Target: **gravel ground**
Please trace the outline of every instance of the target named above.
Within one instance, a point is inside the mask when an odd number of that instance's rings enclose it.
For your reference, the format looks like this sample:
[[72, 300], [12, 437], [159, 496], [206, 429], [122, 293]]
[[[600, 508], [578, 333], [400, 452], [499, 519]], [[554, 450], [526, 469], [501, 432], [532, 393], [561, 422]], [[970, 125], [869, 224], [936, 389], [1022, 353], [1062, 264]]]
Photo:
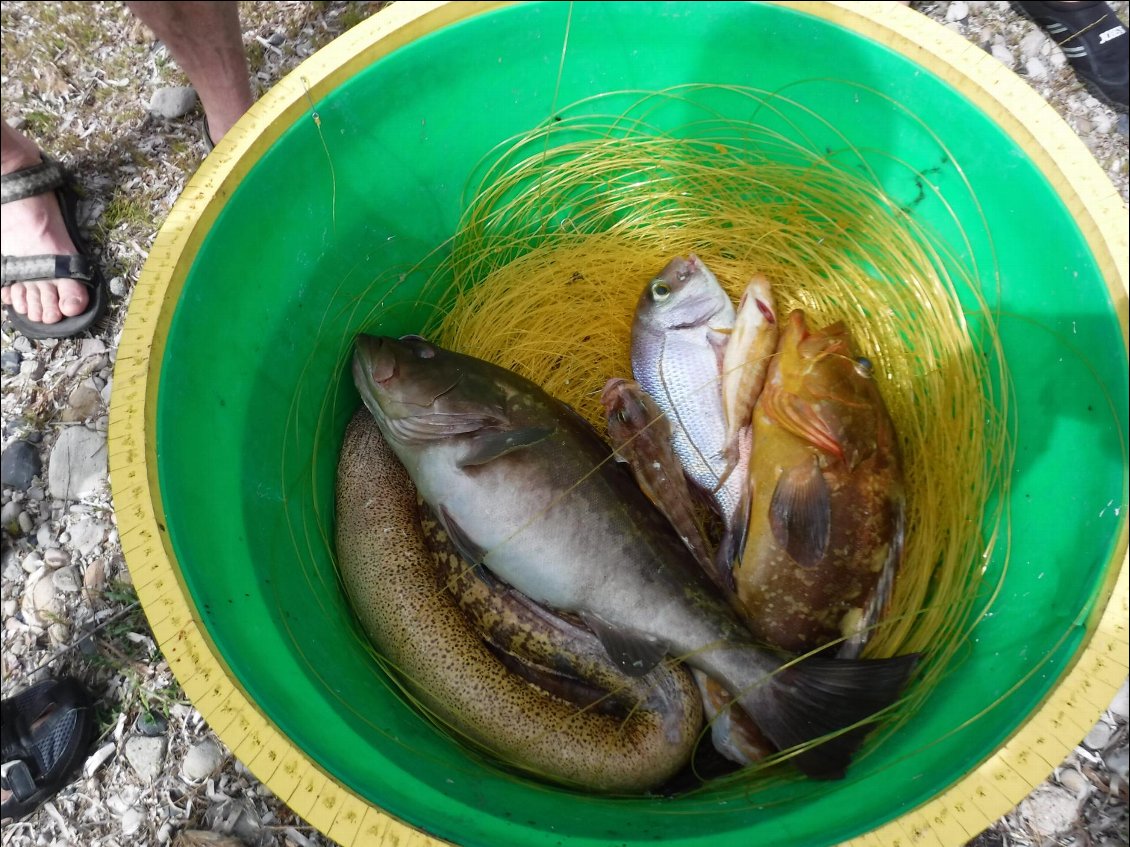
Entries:
[[[204, 153], [196, 109], [179, 118], [159, 118], [148, 110], [155, 93], [187, 84], [160, 45], [117, 3], [4, 2], [0, 70], [5, 116], [80, 174], [86, 194], [84, 218], [97, 244], [113, 297], [109, 318], [93, 338], [31, 343], [2, 326], [4, 486], [2, 496], [2, 678], [5, 697], [48, 673], [73, 673], [88, 682], [99, 698], [100, 736], [82, 777], [27, 820], [3, 829], [3, 846], [84, 845], [219, 844], [222, 836], [249, 847], [322, 845], [328, 843], [262, 787], [216, 739], [186, 699], [156, 647], [135, 600], [119, 546], [106, 478], [105, 433], [115, 351], [129, 296], [160, 223]], [[1125, 685], [1107, 715], [1043, 786], [972, 843], [981, 847], [1000, 845], [1127, 845], [1127, 695]], [[1058, 48], [1003, 2], [914, 3], [915, 8], [961, 33], [1024, 76], [1076, 131], [1127, 200], [1127, 119], [1101, 105], [1077, 84]], [[244, 39], [258, 92], [264, 91], [307, 56], [383, 5], [365, 2], [241, 2]], [[1125, 21], [1127, 3], [1114, 4]]]

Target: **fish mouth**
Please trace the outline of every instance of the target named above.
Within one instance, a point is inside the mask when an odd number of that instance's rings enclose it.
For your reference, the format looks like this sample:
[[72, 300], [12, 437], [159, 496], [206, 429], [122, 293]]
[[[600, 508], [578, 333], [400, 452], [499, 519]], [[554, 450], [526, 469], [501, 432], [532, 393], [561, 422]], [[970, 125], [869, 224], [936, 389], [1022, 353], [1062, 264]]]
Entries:
[[361, 367], [367, 380], [382, 388], [387, 388], [389, 383], [398, 376], [399, 370], [396, 356], [391, 343], [395, 341], [391, 338], [361, 335], [356, 340], [355, 365]]

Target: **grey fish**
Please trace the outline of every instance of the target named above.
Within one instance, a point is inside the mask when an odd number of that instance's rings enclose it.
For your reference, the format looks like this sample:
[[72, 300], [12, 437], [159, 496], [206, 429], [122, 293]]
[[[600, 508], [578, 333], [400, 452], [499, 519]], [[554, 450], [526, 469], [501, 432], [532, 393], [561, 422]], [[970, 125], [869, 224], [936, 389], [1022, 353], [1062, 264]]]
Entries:
[[448, 593], [438, 589], [434, 559], [423, 538], [417, 515], [416, 495], [408, 475], [380, 433], [372, 415], [361, 409], [346, 430], [339, 463], [336, 496], [336, 556], [343, 585], [361, 624], [397, 678], [427, 710], [462, 739], [533, 775], [585, 790], [618, 793], [647, 791], [663, 783], [685, 765], [698, 739], [702, 721], [702, 702], [687, 674], [663, 673], [660, 686], [626, 716], [587, 709], [546, 693], [515, 674], [488, 648]]
[[919, 657], [913, 655], [884, 660], [809, 659], [792, 664], [757, 644], [740, 620], [714, 592], [673, 529], [649, 501], [592, 428], [572, 410], [520, 376], [480, 360], [444, 350], [420, 338], [358, 337], [353, 362], [354, 381], [386, 439], [462, 554], [541, 605], [579, 615], [625, 672], [642, 676], [667, 655], [683, 661], [720, 682], [780, 750], [822, 739], [792, 757], [799, 769], [816, 778], [841, 778], [875, 714], [895, 701]]
[[748, 513], [748, 490], [744, 473], [733, 473], [734, 463], [726, 461], [727, 427], [721, 388], [722, 364], [727, 342], [735, 321], [735, 308], [711, 271], [693, 254], [684, 260], [680, 256], [670, 261], [657, 278], [648, 283], [637, 304], [631, 336], [631, 360], [634, 377], [671, 421], [673, 448], [690, 480], [713, 499], [726, 527], [727, 537], [720, 555], [728, 565], [741, 550]]

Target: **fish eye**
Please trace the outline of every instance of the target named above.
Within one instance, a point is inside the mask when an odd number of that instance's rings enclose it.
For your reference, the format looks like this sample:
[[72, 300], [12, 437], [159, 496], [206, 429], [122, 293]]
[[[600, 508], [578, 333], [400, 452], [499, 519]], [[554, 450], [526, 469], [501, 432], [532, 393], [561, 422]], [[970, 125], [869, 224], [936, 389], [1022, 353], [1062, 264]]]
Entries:
[[651, 290], [651, 294], [654, 301], [661, 302], [669, 298], [671, 294], [671, 289], [669, 285], [659, 279], [652, 283]]
[[629, 418], [625, 409], [621, 408], [616, 412], [615, 416], [617, 420], [621, 423], [627, 423]]
[[858, 374], [864, 378], [868, 378], [872, 377], [874, 369], [872, 362], [867, 357], [860, 357], [855, 360], [855, 369]]

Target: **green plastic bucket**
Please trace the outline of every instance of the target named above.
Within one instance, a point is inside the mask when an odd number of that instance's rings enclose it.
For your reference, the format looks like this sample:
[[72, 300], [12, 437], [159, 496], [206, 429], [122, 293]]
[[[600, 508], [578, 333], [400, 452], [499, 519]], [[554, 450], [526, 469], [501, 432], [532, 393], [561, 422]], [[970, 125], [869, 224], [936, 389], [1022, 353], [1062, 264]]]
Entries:
[[[396, 4], [318, 53], [267, 95], [203, 164], [160, 233], [133, 298], [117, 361], [110, 436], [113, 490], [127, 563], [159, 642], [190, 698], [234, 753], [293, 809], [340, 843], [405, 844], [435, 838], [472, 845], [748, 844], [962, 843], [1012, 806], [1084, 735], [1126, 674], [1127, 328], [1126, 211], [1083, 146], [1034, 93], [974, 46], [896, 4], [635, 3]], [[358, 402], [343, 360], [358, 330], [396, 334], [420, 329], [429, 309], [412, 278], [395, 290], [376, 327], [363, 319], [387, 295], [390, 270], [410, 267], [453, 234], [469, 174], [494, 145], [551, 117], [554, 109], [606, 91], [662, 89], [687, 83], [733, 84], [786, 93], [820, 118], [793, 127], [813, 141], [882, 152], [873, 161], [892, 194], [915, 191], [894, 161], [935, 173], [944, 203], [925, 204], [917, 213], [948, 237], [944, 205], [988, 234], [966, 251], [982, 267], [999, 267], [1000, 335], [1013, 377], [1018, 439], [1010, 502], [1011, 558], [991, 615], [981, 620], [950, 674], [900, 733], [835, 783], [794, 783], [745, 798], [708, 791], [673, 799], [613, 799], [585, 796], [503, 775], [473, 759], [394, 695], [357, 633], [332, 567], [333, 479], [344, 426]], [[1003, 559], [986, 563], [988, 584], [995, 584]]]

